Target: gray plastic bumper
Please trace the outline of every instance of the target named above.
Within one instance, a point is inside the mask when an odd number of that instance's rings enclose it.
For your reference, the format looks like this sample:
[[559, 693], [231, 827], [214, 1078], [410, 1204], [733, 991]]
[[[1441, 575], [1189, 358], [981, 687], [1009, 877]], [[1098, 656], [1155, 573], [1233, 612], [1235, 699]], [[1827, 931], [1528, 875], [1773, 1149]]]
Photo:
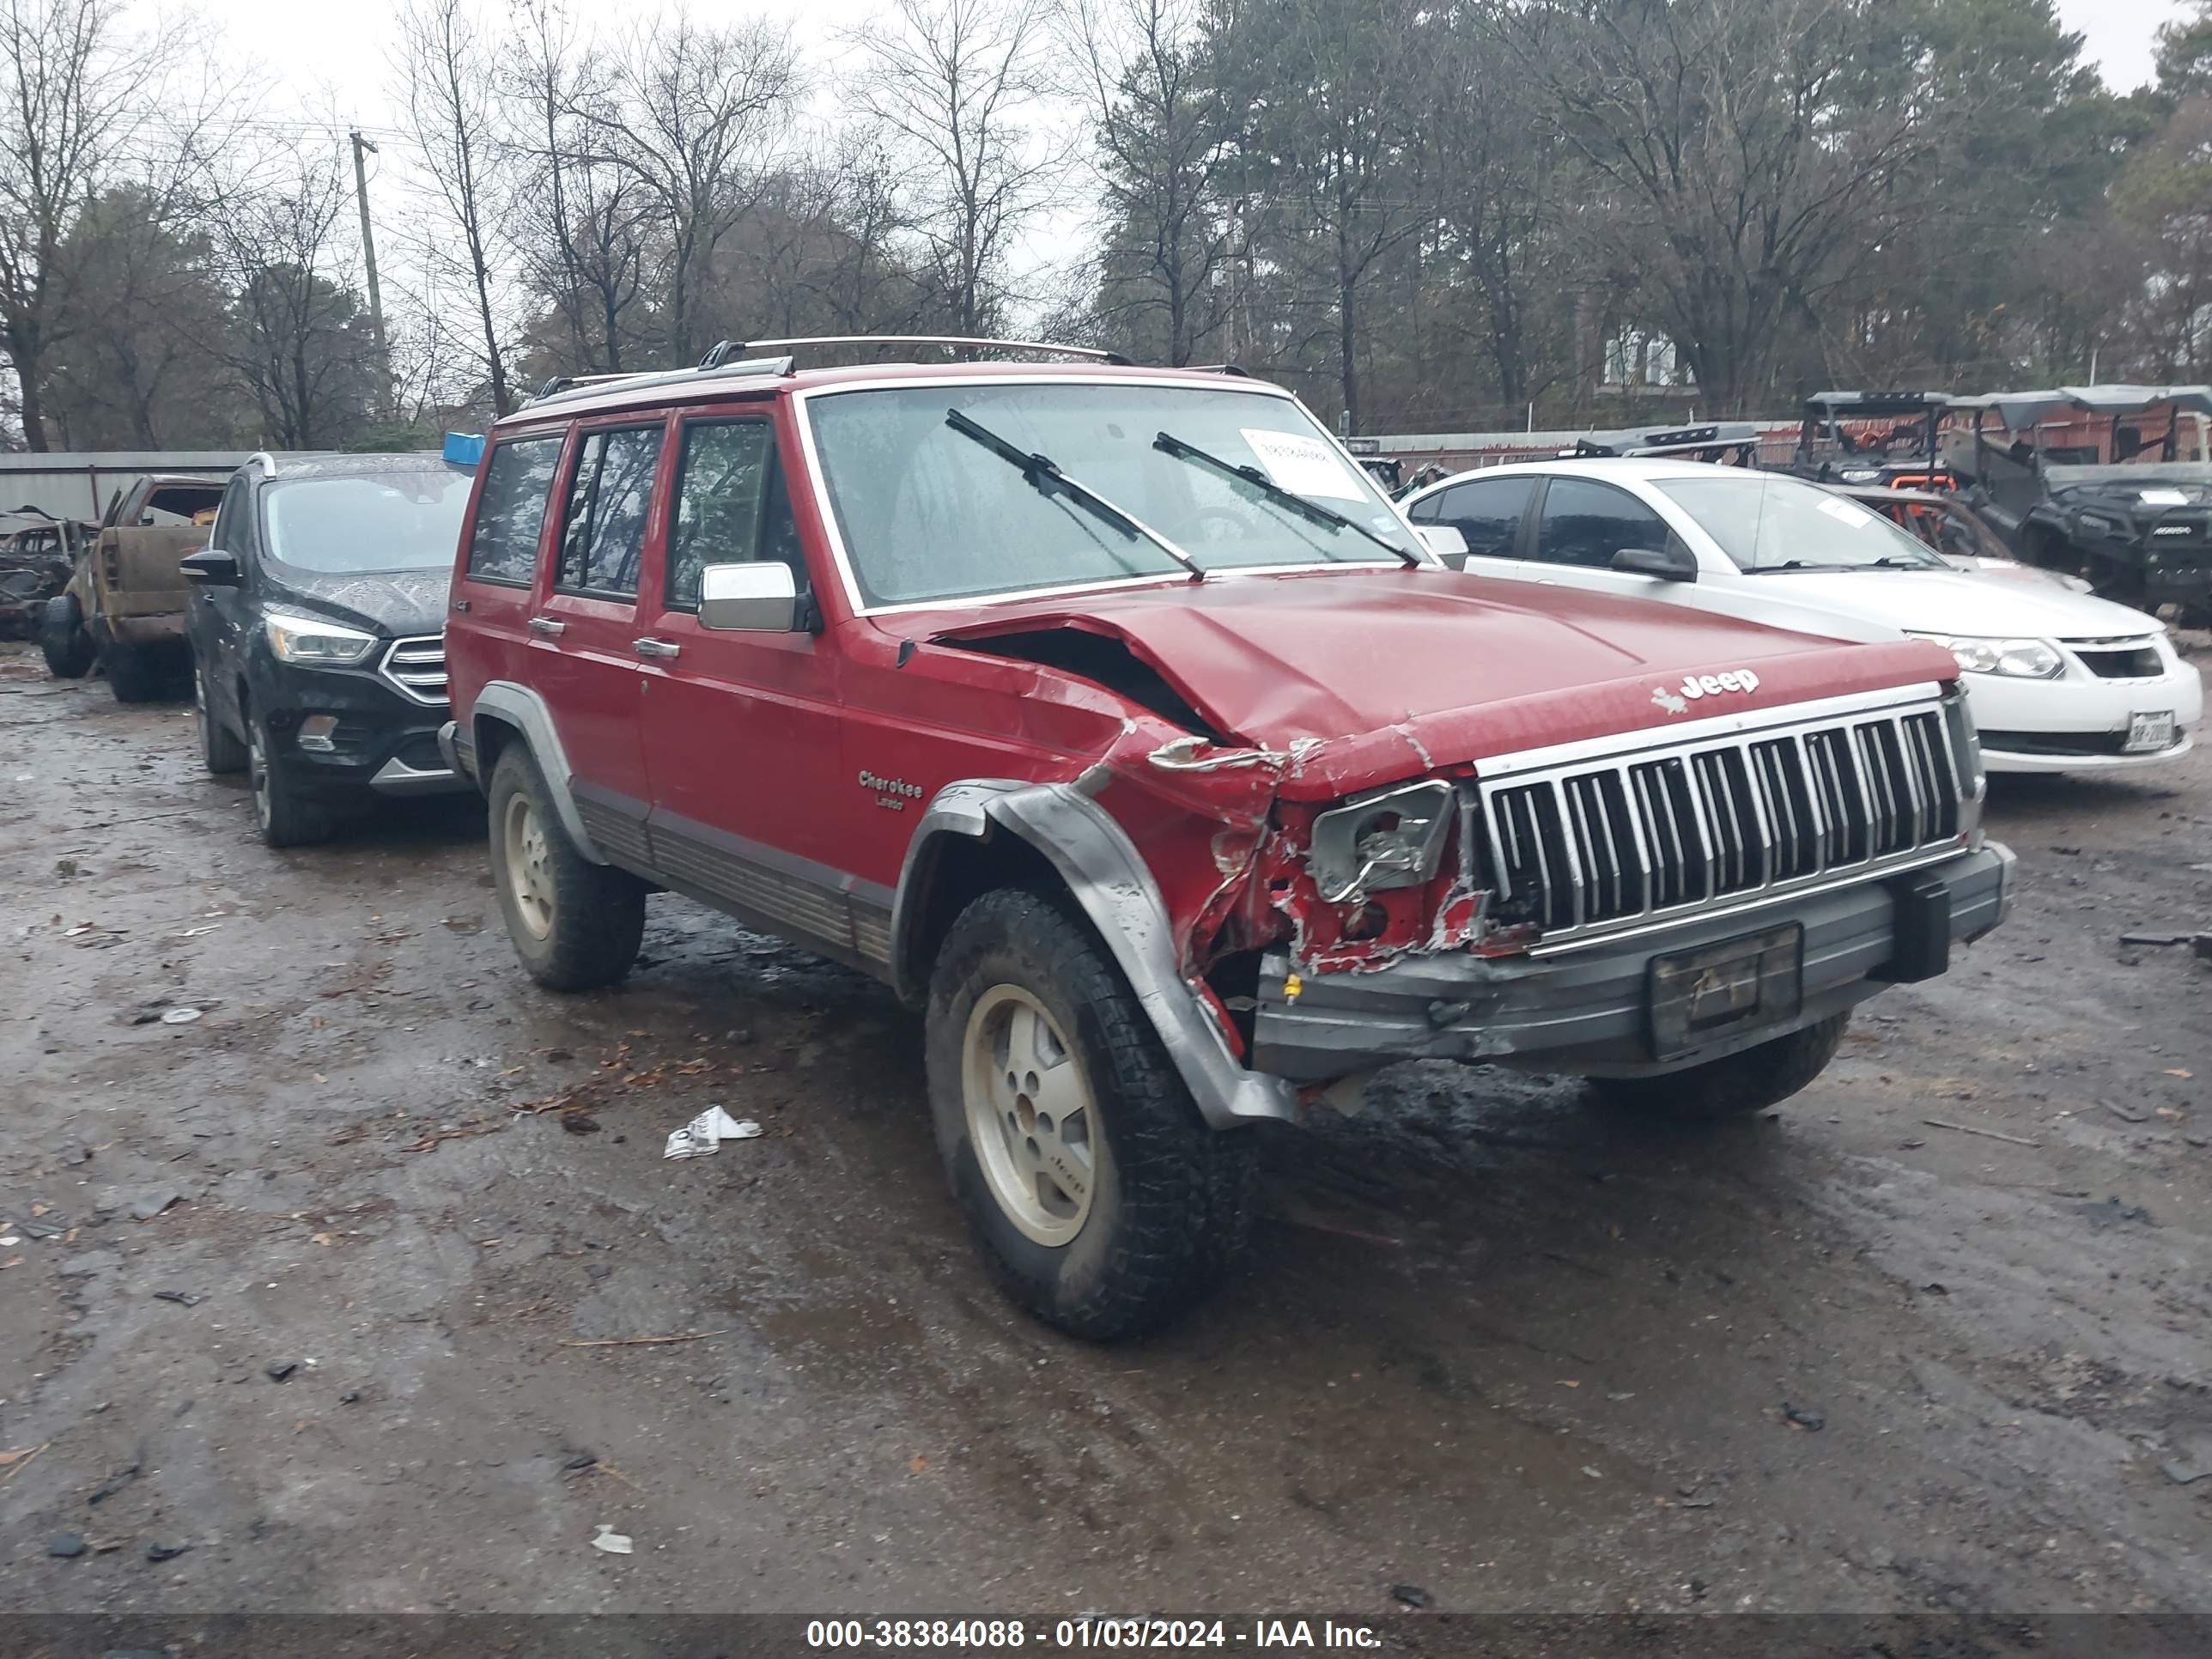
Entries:
[[[1585, 1075], [1648, 1076], [1704, 1063], [1831, 1017], [1902, 978], [1924, 977], [1954, 943], [1974, 941], [2001, 922], [2009, 904], [2014, 856], [1995, 842], [1909, 873], [1818, 893], [1784, 896], [1767, 905], [1542, 955], [1488, 958], [1462, 951], [1407, 957], [1373, 972], [1302, 975], [1295, 1000], [1285, 994], [1291, 964], [1284, 952], [1271, 953], [1262, 968], [1255, 1018], [1254, 1068], [1304, 1084], [1327, 1083], [1407, 1058], [1444, 1058]], [[1652, 957], [1730, 939], [1791, 921], [1804, 926], [1802, 1003], [1795, 1018], [1731, 1036], [1660, 1062], [1653, 1058], [1647, 985]], [[1948, 939], [1911, 939], [1914, 913], [1948, 921]]]

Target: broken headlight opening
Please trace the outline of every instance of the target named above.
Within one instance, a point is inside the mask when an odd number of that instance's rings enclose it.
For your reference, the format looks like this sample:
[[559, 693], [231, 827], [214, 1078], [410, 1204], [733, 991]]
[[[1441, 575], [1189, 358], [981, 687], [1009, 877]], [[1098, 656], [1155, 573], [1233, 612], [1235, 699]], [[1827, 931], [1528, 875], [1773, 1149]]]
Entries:
[[1436, 875], [1455, 811], [1456, 793], [1449, 783], [1435, 781], [1386, 790], [1323, 813], [1314, 821], [1309, 866], [1322, 898], [1332, 903], [1352, 902], [1376, 891], [1423, 885]]

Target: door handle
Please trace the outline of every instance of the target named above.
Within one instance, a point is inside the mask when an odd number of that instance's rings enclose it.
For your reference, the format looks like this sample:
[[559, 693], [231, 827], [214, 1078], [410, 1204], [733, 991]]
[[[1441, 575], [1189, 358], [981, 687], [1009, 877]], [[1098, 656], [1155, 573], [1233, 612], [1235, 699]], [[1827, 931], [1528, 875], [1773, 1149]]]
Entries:
[[676, 659], [680, 653], [680, 647], [677, 644], [647, 636], [633, 641], [634, 650], [639, 656], [665, 660]]
[[565, 623], [544, 617], [533, 617], [528, 619], [527, 626], [535, 632], [550, 636], [558, 636], [565, 631]]

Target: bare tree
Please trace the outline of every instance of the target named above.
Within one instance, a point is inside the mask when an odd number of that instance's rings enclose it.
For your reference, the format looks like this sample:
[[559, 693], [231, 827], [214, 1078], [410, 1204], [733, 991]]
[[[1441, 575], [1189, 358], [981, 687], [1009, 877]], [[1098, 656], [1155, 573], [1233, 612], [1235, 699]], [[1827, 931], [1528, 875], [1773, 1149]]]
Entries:
[[411, 0], [397, 13], [400, 45], [395, 61], [410, 129], [423, 159], [423, 172], [438, 211], [458, 234], [458, 245], [434, 232], [422, 249], [428, 264], [457, 266], [466, 272], [480, 330], [481, 357], [495, 415], [504, 416], [512, 406], [495, 295], [502, 283], [492, 265], [497, 246], [494, 233], [506, 212], [503, 153], [498, 139], [490, 54], [467, 0]]
[[59, 253], [77, 213], [115, 170], [135, 128], [135, 116], [153, 102], [158, 61], [148, 42], [126, 35], [111, 0], [0, 0], [0, 331], [20, 386], [20, 410], [27, 446], [34, 452], [47, 449], [43, 390], [49, 351], [56, 343]]
[[1103, 223], [1100, 309], [1128, 326], [1154, 320], [1164, 331], [1165, 361], [1187, 365], [1223, 321], [1233, 222], [1216, 194], [1217, 179], [1233, 136], [1200, 50], [1201, 0], [1071, 0], [1068, 15], [1080, 92], [1088, 106]]
[[1848, 252], [1870, 248], [1927, 197], [1923, 189], [1900, 188], [1929, 143], [1924, 109], [1910, 95], [1874, 107], [1844, 102], [1845, 82], [1863, 52], [1875, 14], [1846, 0], [1544, 0], [1513, 15], [1497, 37], [1547, 106], [1551, 132], [1588, 169], [1594, 199], [1592, 254], [1640, 271], [1639, 298], [1650, 322], [1669, 333], [1692, 368], [1703, 398], [1717, 412], [1746, 410], [1763, 392], [1784, 319], [1849, 276]]
[[593, 158], [606, 161], [634, 181], [652, 202], [664, 269], [659, 286], [668, 349], [678, 363], [694, 361], [702, 347], [699, 299], [715, 254], [771, 173], [776, 145], [787, 130], [802, 87], [797, 58], [787, 32], [756, 21], [722, 29], [699, 25], [679, 9], [673, 18], [636, 28], [613, 62], [606, 95], [577, 103]]
[[1364, 336], [1363, 306], [1370, 280], [1390, 255], [1423, 228], [1420, 124], [1425, 119], [1438, 20], [1423, 0], [1253, 0], [1222, 7], [1209, 51], [1230, 105], [1243, 112], [1240, 144], [1247, 181], [1265, 194], [1276, 246], [1285, 258], [1316, 268], [1324, 286], [1342, 408], [1356, 427], [1364, 414], [1359, 359]]
[[1048, 186], [1065, 166], [1065, 155], [1032, 128], [1047, 91], [1048, 0], [892, 0], [887, 26], [875, 25], [855, 37], [865, 59], [848, 91], [851, 105], [878, 127], [907, 168], [915, 223], [938, 267], [952, 326], [963, 334], [984, 334], [994, 325], [1004, 295], [1005, 267], [1012, 241], [1042, 207]]
[[239, 189], [215, 224], [219, 254], [233, 300], [223, 356], [259, 414], [262, 441], [278, 447], [306, 449], [339, 444], [366, 424], [380, 376], [378, 358], [360, 299], [346, 282], [352, 250], [343, 240], [354, 199], [349, 168], [336, 149], [293, 151], [289, 175], [278, 157], [266, 157], [244, 171], [252, 183]]

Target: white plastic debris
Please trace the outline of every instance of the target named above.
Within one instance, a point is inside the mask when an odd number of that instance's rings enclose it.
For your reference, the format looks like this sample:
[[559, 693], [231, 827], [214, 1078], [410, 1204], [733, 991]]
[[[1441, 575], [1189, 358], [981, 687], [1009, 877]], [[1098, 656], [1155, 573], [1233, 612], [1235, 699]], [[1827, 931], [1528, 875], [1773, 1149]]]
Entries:
[[763, 1132], [759, 1123], [752, 1120], [734, 1120], [720, 1105], [709, 1109], [670, 1135], [664, 1153], [665, 1159], [678, 1159], [714, 1153], [721, 1141], [758, 1138]]
[[203, 1011], [197, 1007], [179, 1006], [167, 1010], [160, 1016], [161, 1023], [173, 1025], [191, 1023], [202, 1018]]
[[597, 1533], [591, 1540], [592, 1547], [611, 1554], [629, 1555], [634, 1552], [633, 1540], [629, 1535], [615, 1533], [608, 1523], [599, 1523]]

